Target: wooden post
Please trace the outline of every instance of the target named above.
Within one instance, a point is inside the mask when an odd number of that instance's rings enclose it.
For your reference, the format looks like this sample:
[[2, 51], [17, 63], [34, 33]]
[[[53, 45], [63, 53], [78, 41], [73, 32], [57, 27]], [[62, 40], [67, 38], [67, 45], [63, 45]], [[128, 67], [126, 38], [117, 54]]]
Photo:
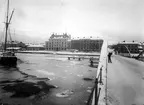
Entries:
[[81, 59], [79, 56], [78, 60], [80, 61]]
[[70, 60], [70, 57], [68, 57], [68, 60]]
[[90, 61], [91, 66], [93, 66], [93, 60]]

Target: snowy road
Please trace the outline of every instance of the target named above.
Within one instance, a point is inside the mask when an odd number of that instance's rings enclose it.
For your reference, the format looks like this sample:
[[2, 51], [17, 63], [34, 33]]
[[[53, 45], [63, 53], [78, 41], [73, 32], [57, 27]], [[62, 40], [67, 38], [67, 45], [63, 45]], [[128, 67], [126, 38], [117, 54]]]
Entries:
[[112, 63], [109, 63], [108, 66], [108, 75], [107, 73], [108, 79], [108, 96], [109, 102], [113, 105], [144, 105], [144, 62], [138, 61], [134, 59], [127, 58], [118, 56], [114, 56], [113, 58], [112, 56]]

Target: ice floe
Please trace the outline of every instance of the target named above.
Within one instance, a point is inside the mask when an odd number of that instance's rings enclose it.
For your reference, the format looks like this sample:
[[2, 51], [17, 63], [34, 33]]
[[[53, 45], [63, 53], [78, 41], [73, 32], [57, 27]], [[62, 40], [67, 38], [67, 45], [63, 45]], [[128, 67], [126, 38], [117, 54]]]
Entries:
[[37, 72], [47, 75], [56, 75], [52, 72], [49, 72], [44, 70], [36, 70]]
[[73, 95], [73, 91], [71, 90], [66, 90], [60, 93], [57, 93], [56, 96], [59, 97], [69, 97], [72, 93]]

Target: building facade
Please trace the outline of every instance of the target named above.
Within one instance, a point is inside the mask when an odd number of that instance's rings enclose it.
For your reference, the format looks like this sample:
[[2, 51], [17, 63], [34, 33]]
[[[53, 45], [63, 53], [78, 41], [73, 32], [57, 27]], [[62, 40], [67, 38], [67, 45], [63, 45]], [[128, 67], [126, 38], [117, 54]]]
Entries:
[[103, 40], [101, 39], [77, 39], [75, 40], [71, 40], [71, 49], [75, 49], [81, 51], [87, 51], [85, 52], [90, 51], [97, 51], [97, 52], [101, 51], [101, 47], [103, 43]]
[[140, 43], [136, 42], [120, 42], [122, 43], [118, 43], [116, 49], [118, 52], [119, 53], [130, 53], [128, 52], [133, 53], [139, 53], [140, 51], [141, 49], [142, 51], [142, 45], [141, 47]]
[[141, 42], [142, 49], [144, 50], [144, 42]]
[[58, 51], [62, 50], [66, 50], [70, 47], [69, 43], [70, 45], [70, 41], [69, 41], [71, 37], [71, 36], [66, 33], [65, 33], [61, 35], [53, 34], [51, 35], [48, 41], [46, 41], [46, 50], [53, 50]]

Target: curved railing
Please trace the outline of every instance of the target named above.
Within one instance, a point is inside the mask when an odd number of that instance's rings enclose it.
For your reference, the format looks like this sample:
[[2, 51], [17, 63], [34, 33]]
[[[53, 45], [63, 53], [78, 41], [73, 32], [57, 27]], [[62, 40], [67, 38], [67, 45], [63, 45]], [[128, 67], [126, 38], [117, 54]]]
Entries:
[[98, 105], [99, 103], [103, 103], [103, 98], [104, 100], [106, 96], [107, 98], [107, 88], [106, 90], [107, 86], [106, 88], [107, 84], [107, 79], [106, 81], [107, 75], [106, 76], [107, 72], [107, 51], [108, 53], [107, 45], [108, 47], [107, 41], [104, 41], [102, 47], [100, 56], [99, 63], [96, 76], [95, 79], [95, 83], [92, 89], [91, 93], [87, 102], [87, 105]]
[[130, 56], [131, 58], [132, 56], [131, 54], [130, 51], [126, 45], [123, 46], [127, 49], [127, 50]]

